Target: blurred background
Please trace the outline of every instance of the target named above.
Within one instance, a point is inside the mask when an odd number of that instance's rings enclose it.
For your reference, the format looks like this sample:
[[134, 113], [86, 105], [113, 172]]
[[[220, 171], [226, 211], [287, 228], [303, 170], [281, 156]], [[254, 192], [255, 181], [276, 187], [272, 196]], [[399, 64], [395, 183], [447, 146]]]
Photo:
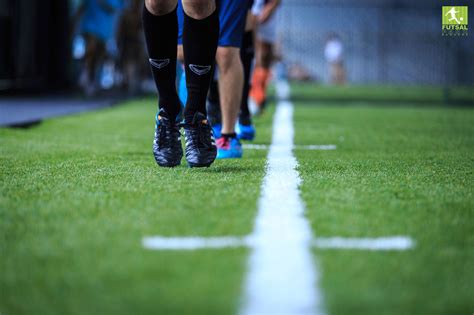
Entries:
[[24, 92], [79, 88], [88, 96], [92, 96], [103, 90], [125, 90], [130, 93], [139, 93], [141, 88], [139, 85], [148, 74], [148, 70], [143, 50], [140, 15], [142, 0], [71, 0], [19, 1], [0, 0], [0, 30], [1, 34], [0, 67], [0, 90], [7, 91], [20, 90]]
[[[280, 58], [277, 69], [292, 80], [309, 82], [322, 86], [332, 85], [361, 86], [427, 86], [442, 90], [444, 103], [450, 101], [450, 88], [473, 87], [474, 81], [474, 47], [472, 38], [468, 36], [441, 36], [441, 1], [419, 0], [284, 0], [278, 16], [278, 54]], [[0, 94], [41, 95], [63, 91], [76, 96], [96, 97], [100, 96], [115, 97], [133, 96], [154, 91], [145, 54], [141, 29], [140, 16], [142, 0], [44, 0], [40, 1], [18, 0], [0, 0]], [[457, 100], [467, 103], [473, 103], [472, 88], [462, 90], [463, 97]], [[84, 3], [94, 3], [86, 8]], [[455, 1], [449, 5], [460, 4]]]
[[282, 47], [287, 63], [294, 68], [299, 66], [305, 69], [313, 80], [323, 83], [330, 82], [327, 60], [325, 53], [325, 47], [332, 36], [337, 36], [343, 47], [341, 58], [347, 73], [347, 82], [353, 84], [430, 85], [474, 85], [474, 62], [468, 62], [474, 60], [474, 40], [468, 36], [441, 36], [441, 5], [454, 5], [452, 0], [450, 3], [428, 0], [289, 0], [282, 2], [282, 9], [279, 18], [279, 31]]

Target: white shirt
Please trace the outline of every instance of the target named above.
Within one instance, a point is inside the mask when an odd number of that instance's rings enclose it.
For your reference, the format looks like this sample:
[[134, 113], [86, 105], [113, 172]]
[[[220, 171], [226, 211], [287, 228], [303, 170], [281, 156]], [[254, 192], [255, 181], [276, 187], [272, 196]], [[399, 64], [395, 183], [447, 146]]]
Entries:
[[265, 0], [255, 0], [251, 9], [251, 13], [255, 16], [260, 16], [261, 13], [265, 4]]
[[326, 60], [330, 63], [335, 63], [340, 62], [342, 61], [343, 49], [342, 42], [338, 39], [332, 39], [327, 42], [327, 43], [325, 47], [324, 53]]

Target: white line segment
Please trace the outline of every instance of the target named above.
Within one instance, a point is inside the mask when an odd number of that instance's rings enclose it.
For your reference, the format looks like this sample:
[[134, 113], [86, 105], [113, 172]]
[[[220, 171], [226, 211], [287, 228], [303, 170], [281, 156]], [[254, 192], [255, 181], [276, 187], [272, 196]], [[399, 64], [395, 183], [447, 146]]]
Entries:
[[278, 103], [273, 122], [273, 136], [268, 155], [267, 170], [262, 186], [262, 191], [254, 231], [251, 237], [255, 243], [249, 259], [243, 304], [240, 315], [270, 314], [324, 314], [321, 295], [318, 286], [318, 268], [313, 262], [313, 256], [311, 252], [312, 234], [309, 223], [304, 216], [304, 207], [300, 197], [298, 187], [301, 181], [296, 169], [297, 161], [293, 154], [293, 139], [294, 135], [293, 122], [293, 106], [290, 102], [284, 101]]
[[171, 237], [153, 236], [143, 238], [142, 243], [144, 248], [155, 250], [187, 250], [210, 249], [228, 248], [233, 247], [251, 246], [251, 243], [246, 238], [238, 237]]
[[[232, 248], [243, 247], [254, 247], [259, 240], [251, 236], [241, 237], [235, 236], [213, 237], [201, 237], [197, 236], [191, 237], [174, 237], [153, 236], [143, 238], [142, 243], [144, 248], [152, 250], [189, 250], [212, 249]], [[357, 250], [388, 251], [401, 251], [411, 249], [415, 247], [415, 241], [406, 236], [385, 236], [387, 237], [365, 238], [331, 237], [323, 238], [316, 238], [312, 240], [311, 245], [319, 249], [334, 249]], [[260, 246], [267, 246], [261, 243]]]
[[[335, 150], [337, 149], [337, 146], [333, 144], [329, 144], [327, 145], [296, 145], [295, 144], [294, 149], [301, 150], [318, 150], [322, 151]], [[265, 144], [243, 144], [243, 148], [245, 149], [256, 150], [267, 150], [271, 147], [270, 146]]]
[[336, 150], [338, 146], [331, 144], [327, 145], [303, 145], [295, 146], [295, 149], [312, 150], [320, 150], [324, 151], [329, 150]]
[[342, 249], [363, 250], [382, 251], [405, 250], [411, 249], [415, 246], [415, 242], [410, 237], [402, 236], [393, 236], [391, 237], [367, 238], [348, 238], [340, 237], [322, 238], [318, 238], [313, 241], [313, 245], [318, 248], [325, 249]]

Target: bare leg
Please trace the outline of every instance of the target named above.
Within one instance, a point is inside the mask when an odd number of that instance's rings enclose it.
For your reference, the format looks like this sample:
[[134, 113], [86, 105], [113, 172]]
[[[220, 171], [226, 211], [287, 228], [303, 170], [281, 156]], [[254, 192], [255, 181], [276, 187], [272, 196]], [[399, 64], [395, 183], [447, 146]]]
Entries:
[[94, 36], [88, 34], [87, 39], [87, 44], [85, 60], [86, 74], [85, 91], [88, 96], [92, 96], [96, 90], [96, 74], [97, 70], [100, 66], [103, 61], [104, 56], [105, 52], [105, 47], [103, 42]]
[[219, 68], [219, 89], [222, 118], [222, 134], [233, 134], [235, 131], [235, 125], [237, 121], [240, 109], [243, 85], [243, 68], [240, 56], [240, 49], [235, 47], [218, 47], [217, 52], [217, 61]]
[[145, 5], [148, 11], [154, 15], [157, 16], [168, 14], [176, 8], [178, 0], [145, 0]]
[[182, 0], [183, 8], [186, 14], [191, 18], [200, 20], [205, 18], [211, 15], [216, 9], [216, 5], [214, 0]]
[[182, 63], [184, 62], [184, 58], [183, 47], [182, 45], [178, 45], [177, 50], [177, 60]]

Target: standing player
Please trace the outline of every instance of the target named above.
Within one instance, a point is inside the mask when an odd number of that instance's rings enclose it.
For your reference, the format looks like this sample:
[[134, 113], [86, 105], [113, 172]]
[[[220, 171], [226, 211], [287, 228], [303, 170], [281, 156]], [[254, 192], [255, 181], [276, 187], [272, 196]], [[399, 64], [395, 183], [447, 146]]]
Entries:
[[253, 140], [256, 132], [252, 122], [248, 101], [251, 84], [251, 73], [255, 55], [255, 41], [254, 43], [255, 36], [256, 20], [259, 14], [259, 0], [255, 1], [250, 1], [249, 6], [252, 9], [248, 11], [245, 30], [243, 37], [241, 51], [241, 58], [244, 68], [244, 82], [239, 119], [238, 129], [237, 131], [240, 139], [247, 140]]
[[280, 4], [281, 0], [265, 0], [264, 4], [258, 19], [259, 24], [257, 29], [256, 44], [256, 62], [252, 80], [250, 95], [251, 99], [255, 104], [259, 113], [262, 110], [266, 101], [266, 91], [268, 83], [270, 79], [270, 70], [274, 57], [274, 48], [276, 40], [276, 12]]
[[346, 81], [346, 75], [344, 67], [343, 58], [343, 45], [340, 37], [336, 33], [331, 33], [328, 37], [324, 49], [324, 54], [327, 62], [329, 66], [329, 79], [331, 84], [340, 85], [344, 85]]
[[[217, 158], [238, 158], [242, 157], [243, 152], [241, 144], [235, 131], [235, 126], [239, 115], [244, 77], [242, 63], [240, 57], [240, 49], [246, 14], [248, 5], [247, 4], [248, 0], [220, 0], [217, 4], [219, 14], [220, 30], [216, 59], [218, 67], [218, 77], [219, 82], [218, 89], [216, 106], [220, 106], [222, 117], [221, 121], [212, 120], [215, 108], [210, 108], [211, 112], [208, 116], [214, 128], [214, 134], [218, 138], [216, 142], [218, 151]], [[180, 26], [179, 43], [181, 43], [181, 24], [182, 19], [178, 11], [178, 18]], [[185, 98], [185, 93], [180, 93], [181, 99]], [[180, 52], [182, 48], [178, 48], [179, 59], [181, 59]], [[211, 93], [216, 90], [216, 86], [212, 86]], [[186, 71], [185, 76], [189, 75]]]
[[[238, 138], [244, 140], [253, 140], [255, 136], [255, 129], [252, 123], [251, 117], [248, 105], [248, 99], [250, 88], [250, 80], [252, 65], [254, 57], [254, 31], [256, 23], [256, 18], [259, 14], [258, 10], [262, 6], [258, 3], [263, 0], [254, 1], [250, 0], [247, 7], [247, 15], [245, 25], [245, 30], [241, 41], [240, 56], [243, 65], [244, 79], [241, 100], [239, 119], [236, 130]], [[210, 91], [208, 97], [208, 116], [212, 124], [214, 130], [214, 134], [220, 134], [222, 127], [220, 105], [220, 98], [217, 78], [215, 78], [211, 83]]]
[[106, 42], [111, 39], [113, 35], [114, 17], [117, 11], [121, 6], [121, 1], [117, 0], [83, 0], [76, 13], [74, 19], [74, 29], [77, 23], [81, 22], [80, 27], [81, 32], [85, 39], [86, 43], [86, 48], [84, 60], [84, 68], [80, 80], [80, 84], [83, 88], [86, 95], [91, 96], [95, 94], [97, 89], [97, 83], [96, 76], [97, 70], [101, 67], [106, 55]]
[[[215, 159], [217, 152], [211, 127], [206, 118], [206, 98], [214, 66], [219, 32], [219, 20], [214, 0], [182, 0], [183, 8], [183, 48], [188, 96], [184, 113], [184, 127], [186, 147], [186, 159], [190, 167], [209, 167]], [[149, 59], [159, 96], [159, 111], [156, 117], [155, 135], [153, 149], [155, 160], [160, 166], [171, 167], [179, 165], [183, 155], [179, 125], [177, 118], [180, 113], [181, 108], [175, 84], [176, 78], [177, 45], [178, 35], [177, 0], [145, 0], [145, 6], [143, 10], [143, 24]]]
[[142, 25], [140, 15], [143, 5], [141, 0], [130, 0], [128, 6], [124, 9], [119, 18], [117, 25], [117, 32], [116, 36], [117, 46], [119, 53], [119, 67], [123, 76], [122, 86], [127, 89], [129, 94], [136, 95], [141, 90], [142, 73], [144, 53], [142, 35]]

